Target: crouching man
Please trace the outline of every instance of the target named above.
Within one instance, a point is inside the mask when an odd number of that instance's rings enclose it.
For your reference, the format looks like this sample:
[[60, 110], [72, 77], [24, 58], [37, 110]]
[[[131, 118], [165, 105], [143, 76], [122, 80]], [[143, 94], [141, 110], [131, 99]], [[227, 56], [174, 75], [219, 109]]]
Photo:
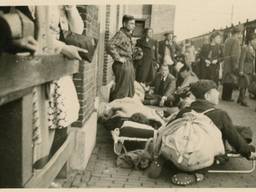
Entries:
[[[241, 154], [241, 155], [249, 160], [256, 159], [255, 147], [249, 144], [252, 140], [252, 132], [249, 127], [245, 127], [237, 126], [233, 125], [233, 123], [229, 115], [224, 110], [216, 108], [216, 106], [219, 102], [219, 93], [217, 89], [217, 85], [213, 81], [209, 80], [199, 80], [199, 81], [191, 84], [190, 91], [194, 95], [195, 101], [191, 103], [190, 107], [186, 107], [177, 114], [176, 119], [181, 118], [183, 114], [192, 110], [197, 111], [195, 112], [201, 113], [210, 109], [215, 108], [204, 114], [209, 117], [216, 126], [220, 130], [222, 134], [222, 138], [224, 143], [228, 143], [233, 149], [237, 153]], [[194, 182], [202, 180], [203, 175], [198, 173], [194, 174], [179, 173], [172, 176], [172, 182], [175, 184], [190, 184]]]
[[196, 100], [192, 102], [190, 106], [180, 111], [176, 118], [180, 117], [185, 113], [189, 111], [193, 110], [199, 113], [215, 107], [215, 110], [210, 111], [204, 115], [209, 117], [213, 122], [220, 130], [222, 132], [222, 136], [225, 144], [226, 141], [233, 147], [235, 151], [248, 159], [254, 158], [255, 154], [255, 147], [249, 144], [252, 140], [252, 133], [249, 127], [245, 127], [237, 126], [233, 125], [233, 123], [229, 115], [225, 111], [221, 109], [217, 109], [216, 106], [219, 102], [219, 93], [217, 89], [217, 85], [213, 81], [209, 80], [201, 80], [197, 82], [192, 84], [191, 85], [191, 93], [195, 96]]
[[176, 86], [176, 80], [174, 76], [169, 73], [169, 69], [167, 65], [162, 65], [160, 69], [160, 72], [156, 74], [156, 76], [154, 80], [150, 85], [152, 86], [154, 90], [150, 90], [145, 96], [144, 104], [149, 105], [157, 105], [162, 107], [163, 106], [167, 106], [172, 107], [174, 104], [175, 99], [174, 94]]

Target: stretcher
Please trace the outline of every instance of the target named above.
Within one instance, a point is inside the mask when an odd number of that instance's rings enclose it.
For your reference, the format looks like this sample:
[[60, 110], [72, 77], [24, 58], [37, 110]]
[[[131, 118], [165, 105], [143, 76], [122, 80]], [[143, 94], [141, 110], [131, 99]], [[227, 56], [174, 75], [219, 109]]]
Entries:
[[131, 142], [137, 144], [142, 147], [140, 148], [145, 148], [146, 144], [150, 139], [155, 138], [157, 137], [158, 131], [152, 127], [152, 126], [134, 122], [130, 121], [125, 121], [121, 127], [122, 128], [116, 128], [112, 131], [111, 132], [114, 143], [114, 150], [115, 154], [119, 155], [126, 152], [132, 149], [127, 149], [127, 143]]
[[[158, 135], [161, 128], [155, 130], [152, 126], [134, 122], [129, 121], [125, 121], [121, 127], [120, 128], [116, 128], [112, 131], [111, 132], [114, 143], [114, 152], [117, 156], [128, 151], [125, 142], [142, 143], [143, 143], [142, 148], [145, 148], [146, 144], [150, 141], [156, 141], [156, 139]], [[250, 166], [249, 168], [239, 169], [233, 170], [235, 169], [216, 169], [215, 170], [214, 165], [220, 165], [220, 161], [216, 160], [213, 166], [209, 168], [207, 172], [210, 173], [235, 173], [248, 174], [254, 172], [254, 171], [256, 167], [256, 160], [250, 160]], [[241, 155], [234, 152], [227, 152], [226, 156], [230, 159], [244, 159]], [[177, 114], [177, 111], [170, 116], [169, 117], [167, 122], [174, 118]]]
[[[229, 169], [230, 170], [212, 169], [210, 168], [208, 171], [208, 173], [237, 173], [248, 174], [254, 172], [256, 165], [256, 161], [254, 160], [250, 160], [251, 165], [250, 168], [246, 169], [239, 169], [235, 170]], [[240, 154], [234, 153], [227, 153], [226, 155], [227, 157], [232, 159], [233, 158], [238, 158], [242, 159], [243, 158]], [[221, 163], [218, 161], [216, 161], [215, 164], [218, 165]]]

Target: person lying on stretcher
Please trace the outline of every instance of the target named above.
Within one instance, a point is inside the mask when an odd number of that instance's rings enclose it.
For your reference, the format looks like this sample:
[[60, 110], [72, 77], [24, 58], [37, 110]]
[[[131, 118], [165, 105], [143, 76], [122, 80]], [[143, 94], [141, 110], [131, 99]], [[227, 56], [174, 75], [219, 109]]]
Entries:
[[[210, 109], [214, 108], [215, 109], [210, 111], [204, 114], [209, 117], [219, 130], [221, 131], [222, 135], [223, 143], [227, 143], [231, 146], [233, 151], [240, 154], [244, 157], [249, 160], [256, 160], [255, 146], [251, 145], [252, 139], [252, 132], [250, 127], [246, 127], [238, 126], [234, 125], [230, 117], [227, 112], [221, 109], [216, 108], [216, 106], [219, 102], [219, 93], [217, 89], [217, 85], [213, 81], [209, 80], [199, 80], [198, 82], [191, 84], [190, 89], [191, 92], [194, 96], [196, 100], [192, 102], [190, 106], [186, 107], [180, 111], [177, 115], [175, 119], [181, 118], [185, 112], [189, 112], [193, 110], [199, 113], [201, 113]], [[172, 177], [172, 182], [175, 184], [179, 184], [190, 183], [184, 178], [188, 178], [192, 175], [194, 178], [198, 174], [191, 174], [178, 173]], [[196, 179], [193, 180], [196, 181]]]
[[235, 126], [232, 121], [227, 112], [223, 111], [225, 110], [215, 108], [216, 106], [219, 102], [219, 93], [217, 89], [217, 85], [213, 81], [209, 80], [201, 80], [192, 84], [190, 89], [191, 93], [195, 96], [196, 100], [192, 102], [190, 106], [183, 109], [177, 114], [176, 119], [181, 117], [185, 113], [189, 111], [193, 110], [199, 113], [211, 108], [214, 108], [216, 109], [207, 113], [204, 115], [208, 116], [222, 133], [223, 139], [226, 143], [226, 141], [233, 147], [235, 151], [248, 159], [255, 158], [255, 147], [248, 144], [252, 142], [252, 130], [248, 127]]
[[99, 108], [99, 112], [98, 113], [101, 118], [109, 129], [113, 129], [121, 126], [124, 120], [128, 120], [129, 118], [133, 118], [137, 119], [140, 118], [140, 121], [148, 122], [147, 119], [148, 121], [154, 124], [151, 126], [156, 127], [154, 126], [160, 127], [164, 122], [163, 118], [160, 116], [156, 110], [149, 107], [143, 105], [141, 101], [136, 98], [125, 97], [127, 98], [117, 99], [109, 103], [101, 103]]

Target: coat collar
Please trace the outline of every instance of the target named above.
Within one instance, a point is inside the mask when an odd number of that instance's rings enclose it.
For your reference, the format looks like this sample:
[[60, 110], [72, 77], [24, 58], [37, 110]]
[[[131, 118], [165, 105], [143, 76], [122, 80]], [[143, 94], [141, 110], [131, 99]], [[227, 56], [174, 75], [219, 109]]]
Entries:
[[197, 99], [197, 100], [191, 103], [191, 109], [192, 109], [198, 112], [202, 112], [206, 110], [211, 108], [215, 108], [217, 106], [214, 104], [209, 102], [209, 101], [202, 99]]
[[128, 32], [126, 28], [122, 27], [121, 26], [120, 31], [121, 31], [127, 36], [130, 38], [132, 37], [131, 33]]

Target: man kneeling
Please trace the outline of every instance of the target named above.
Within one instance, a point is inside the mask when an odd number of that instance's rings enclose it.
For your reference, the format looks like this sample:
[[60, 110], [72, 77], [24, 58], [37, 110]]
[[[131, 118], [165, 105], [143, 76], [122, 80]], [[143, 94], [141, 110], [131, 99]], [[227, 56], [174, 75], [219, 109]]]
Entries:
[[169, 69], [167, 65], [162, 65], [160, 69], [160, 72], [156, 74], [154, 81], [149, 85], [154, 87], [154, 91], [150, 90], [148, 94], [147, 92], [145, 96], [144, 104], [149, 105], [156, 105], [161, 106], [161, 107], [165, 105], [170, 107], [174, 105], [173, 104], [175, 100], [174, 94], [176, 86], [176, 80], [174, 76], [173, 76], [169, 73]]

